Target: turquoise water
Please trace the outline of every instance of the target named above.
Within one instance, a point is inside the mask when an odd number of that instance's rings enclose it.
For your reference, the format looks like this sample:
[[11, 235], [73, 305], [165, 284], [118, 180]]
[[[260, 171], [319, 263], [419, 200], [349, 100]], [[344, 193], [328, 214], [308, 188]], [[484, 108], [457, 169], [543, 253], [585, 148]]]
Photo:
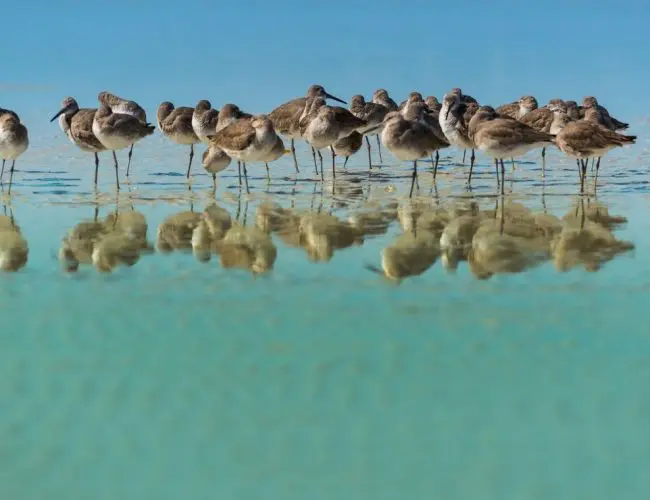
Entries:
[[[262, 166], [250, 165], [251, 195], [239, 190], [235, 165], [220, 177], [216, 193], [196, 160], [191, 191], [183, 176], [188, 151], [156, 135], [134, 149], [132, 178], [116, 197], [111, 160], [103, 154], [98, 196], [92, 190], [92, 158], [76, 150], [57, 129], [46, 129], [20, 161], [11, 198], [2, 196], [29, 245], [29, 260], [22, 271], [1, 275], [0, 298], [0, 498], [133, 499], [325, 499], [466, 498], [479, 499], [642, 498], [650, 488], [650, 453], [644, 439], [650, 415], [650, 334], [645, 317], [650, 278], [647, 165], [649, 160], [646, 140], [604, 159], [598, 186], [580, 201], [574, 163], [551, 151], [543, 178], [537, 152], [508, 174], [505, 199], [498, 198], [492, 169], [481, 156], [472, 193], [465, 192], [458, 151], [445, 152], [436, 189], [423, 162], [416, 201], [408, 202], [409, 170], [384, 152], [386, 166], [368, 176], [364, 149], [349, 161], [347, 174], [340, 170], [336, 183], [316, 181], [307, 151], [301, 150], [302, 173], [296, 181], [289, 156], [272, 165], [272, 182], [266, 183]], [[147, 218], [149, 240], [155, 245], [157, 227], [167, 216], [190, 209], [199, 212], [215, 200], [243, 225], [254, 226], [259, 207], [270, 200], [296, 213], [330, 213], [345, 222], [351, 215], [383, 209], [392, 214], [384, 234], [366, 234], [324, 262], [312, 262], [306, 250], [273, 233], [278, 258], [270, 272], [257, 276], [243, 269], [224, 269], [216, 256], [204, 264], [190, 252], [143, 254], [137, 264], [103, 275], [87, 264], [74, 274], [63, 271], [57, 257], [63, 236], [79, 222], [118, 212], [138, 211]], [[477, 280], [466, 261], [452, 274], [437, 260], [421, 274], [397, 283], [369, 271], [368, 266], [381, 267], [381, 252], [403, 234], [409, 203], [427, 203], [434, 210], [465, 206], [472, 201], [485, 211], [514, 202], [558, 217], [596, 208], [628, 220], [611, 231], [615, 238], [636, 245], [590, 273], [580, 266], [562, 273], [548, 260], [528, 270]]]

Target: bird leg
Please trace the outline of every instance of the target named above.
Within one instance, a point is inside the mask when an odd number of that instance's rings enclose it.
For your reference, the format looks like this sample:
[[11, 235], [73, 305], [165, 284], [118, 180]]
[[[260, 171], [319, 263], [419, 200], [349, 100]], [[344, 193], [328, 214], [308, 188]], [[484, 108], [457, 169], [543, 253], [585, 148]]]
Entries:
[[383, 161], [381, 149], [381, 144], [379, 134], [378, 134], [375, 136], [376, 138], [378, 149], [380, 161], [383, 165]]
[[250, 194], [247, 175], [246, 163], [242, 161], [242, 164], [244, 176], [245, 185], [247, 194]]
[[515, 171], [516, 167], [515, 162], [513, 157], [511, 157], [512, 172], [513, 171]]
[[501, 195], [505, 194], [504, 193], [505, 181], [505, 169], [503, 159], [500, 159], [501, 175]]
[[367, 135], [366, 134], [365, 138], [367, 146], [368, 158], [369, 168], [372, 169], [371, 154], [371, 148], [369, 139]]
[[349, 159], [349, 156], [346, 156], [345, 159], [343, 167], [346, 171], [346, 166]]
[[94, 183], [95, 187], [97, 187], [98, 181], [98, 172], [99, 162], [98, 153], [96, 152], [94, 153], [95, 157], [95, 170]]
[[317, 152], [319, 159], [320, 165], [320, 169], [321, 179], [325, 178], [324, 177], [323, 166], [323, 158], [321, 152], [320, 154], [320, 150], [317, 150]]
[[500, 184], [499, 177], [499, 166], [498, 159], [495, 158], [495, 165], [497, 180], [497, 186], [498, 188]]
[[193, 144], [191, 144], [190, 154], [189, 158], [189, 162], [186, 176], [187, 178], [189, 180], [191, 167], [193, 156], [194, 158], [194, 153]]
[[296, 173], [300, 173], [297, 160], [295, 147], [294, 140], [292, 137], [291, 142], [291, 148], [294, 164], [294, 168], [295, 166]]
[[0, 183], [3, 176], [5, 167], [6, 160], [4, 159], [3, 158], [2, 165], [2, 166], [0, 174]]
[[[596, 162], [596, 169], [594, 183], [594, 191], [596, 188], [597, 180], [599, 171], [599, 167], [601, 159], [599, 156]], [[592, 167], [593, 165], [593, 160], [592, 162]]]
[[113, 150], [113, 154], [115, 170], [116, 178], [116, 188], [118, 192], [120, 190], [119, 179], [118, 162], [115, 150]]
[[467, 182], [468, 185], [471, 186], [471, 181], [475, 157], [474, 149], [472, 147], [472, 153], [470, 159], [470, 170]]
[[335, 156], [336, 158], [335, 152], [332, 146], [330, 146], [331, 153], [332, 157], [332, 174], [334, 179], [336, 177], [335, 170]]
[[129, 151], [128, 155], [128, 159], [126, 176], [129, 177], [130, 170], [130, 166], [132, 155], [132, 153], [134, 145], [132, 144]]
[[413, 164], [412, 181], [409, 196], [409, 198], [411, 198], [413, 194], [413, 192], [417, 177], [417, 160], [413, 160]]
[[315, 173], [317, 176], [319, 173], [316, 160], [316, 152], [314, 148], [312, 147], [311, 146], [313, 161], [314, 163]]
[[12, 163], [10, 171], [10, 177], [8, 191], [8, 195], [12, 194], [11, 193], [11, 190], [13, 178], [13, 176], [15, 168], [15, 160], [13, 160]]
[[239, 183], [240, 187], [242, 185], [241, 168], [241, 161], [239, 161], [237, 162], [238, 168], [238, 173]]
[[465, 148], [463, 151], [462, 165], [464, 165], [465, 164], [466, 150]]
[[592, 158], [591, 167], [591, 172], [595, 171], [594, 170], [594, 166], [596, 158], [594, 158], [596, 157]]
[[437, 172], [437, 170], [439, 162], [439, 152], [440, 151], [436, 150], [436, 154], [435, 158], [433, 176], [433, 180], [435, 183]]
[[270, 181], [270, 175], [268, 162], [265, 162], [266, 171], [267, 175], [267, 181], [271, 182]]
[[580, 159], [581, 167], [581, 185], [580, 192], [583, 193], [584, 191], [584, 184], [586, 177], [586, 173], [588, 162], [588, 157], [587, 159], [581, 160]]
[[213, 187], [217, 188], [216, 187], [216, 173], [212, 173], [213, 181]]

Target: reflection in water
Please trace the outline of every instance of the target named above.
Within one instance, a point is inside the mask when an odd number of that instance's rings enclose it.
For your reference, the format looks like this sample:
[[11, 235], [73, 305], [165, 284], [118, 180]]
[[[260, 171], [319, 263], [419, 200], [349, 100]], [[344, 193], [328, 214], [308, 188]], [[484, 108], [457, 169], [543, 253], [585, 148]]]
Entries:
[[3, 271], [14, 272], [24, 267], [27, 262], [28, 256], [28, 247], [27, 242], [23, 237], [19, 226], [16, 224], [12, 212], [9, 216], [5, 215], [0, 215], [0, 267]]
[[144, 215], [132, 209], [131, 211], [110, 213], [104, 220], [100, 220], [96, 211], [94, 219], [80, 222], [75, 226], [64, 236], [59, 253], [59, 260], [64, 270], [71, 272], [77, 271], [80, 264], [92, 265], [100, 272], [106, 273], [111, 272], [120, 265], [133, 266], [139, 259], [142, 252], [151, 252], [152, 248], [147, 239], [147, 223]]
[[203, 218], [203, 214], [190, 211], [183, 211], [169, 216], [158, 226], [156, 240], [156, 249], [162, 253], [170, 253], [174, 251], [188, 251], [192, 250], [192, 239], [194, 231]]

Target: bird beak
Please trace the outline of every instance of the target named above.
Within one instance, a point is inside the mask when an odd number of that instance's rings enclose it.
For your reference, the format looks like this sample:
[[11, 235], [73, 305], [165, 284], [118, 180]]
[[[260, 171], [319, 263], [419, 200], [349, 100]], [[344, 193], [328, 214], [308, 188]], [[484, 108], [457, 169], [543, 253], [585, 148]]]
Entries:
[[451, 106], [449, 106], [446, 112], [445, 116], [445, 120], [447, 120], [451, 109]]
[[369, 264], [365, 264], [364, 267], [367, 270], [383, 277], [385, 277], [385, 275], [383, 271], [379, 268], [376, 266]]
[[347, 104], [347, 102], [328, 93], [325, 93], [325, 97], [328, 99], [331, 99], [344, 104]]
[[68, 107], [64, 107], [51, 118], [50, 122], [52, 122], [57, 119], [60, 115], [65, 113], [68, 109]]

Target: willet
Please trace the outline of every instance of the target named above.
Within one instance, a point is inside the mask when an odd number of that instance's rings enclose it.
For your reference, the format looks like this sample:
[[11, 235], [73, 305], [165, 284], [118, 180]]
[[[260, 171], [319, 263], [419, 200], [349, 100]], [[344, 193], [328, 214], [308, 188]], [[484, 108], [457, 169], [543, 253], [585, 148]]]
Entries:
[[[580, 168], [581, 192], [584, 191], [584, 183], [588, 158], [602, 157], [611, 149], [625, 145], [626, 144], [635, 144], [636, 136], [623, 135], [588, 120], [567, 121], [557, 135], [555, 140], [558, 148], [567, 155], [576, 159]], [[561, 116], [565, 111], [557, 108], [554, 113]], [[596, 171], [595, 184], [597, 180], [599, 163]]]
[[629, 126], [629, 124], [622, 122], [611, 116], [606, 108], [599, 104], [596, 98], [591, 96], [583, 98], [583, 107], [585, 111], [589, 109], [595, 109], [605, 123], [605, 126], [612, 131], [619, 131], [626, 130]]
[[222, 149], [215, 145], [210, 141], [208, 144], [208, 148], [204, 152], [202, 158], [202, 164], [205, 170], [212, 175], [215, 188], [216, 186], [216, 174], [226, 169], [231, 162], [231, 159]]
[[[523, 123], [531, 127], [540, 132], [549, 133], [553, 117], [552, 107], [556, 106], [563, 106], [564, 102], [557, 98], [551, 99], [547, 105], [540, 108], [537, 105], [537, 101], [531, 95], [521, 99], [520, 105], [521, 109], [519, 119]], [[545, 162], [545, 146], [541, 151], [542, 161]]]
[[206, 100], [200, 100], [196, 105], [193, 111], [192, 118], [192, 127], [195, 134], [203, 143], [209, 143], [209, 137], [215, 135], [219, 115], [219, 111], [215, 109], [212, 109], [211, 103]]
[[276, 135], [276, 142], [272, 149], [261, 159], [265, 164], [267, 176], [267, 180], [270, 180], [270, 173], [268, 164], [277, 160], [285, 154], [291, 151], [287, 150], [281, 137]]
[[246, 162], [265, 161], [268, 156], [277, 143], [277, 135], [270, 119], [264, 115], [247, 118], [241, 118], [218, 131], [210, 142], [222, 149], [226, 154], [242, 162], [247, 192], [249, 191], [246, 167]]
[[554, 137], [547, 133], [538, 131], [514, 119], [499, 116], [494, 109], [488, 106], [481, 106], [470, 122], [468, 129], [469, 135], [476, 146], [487, 155], [494, 158], [497, 169], [497, 181], [499, 160], [501, 167], [501, 193], [504, 193], [505, 175], [503, 158], [513, 158], [523, 155], [533, 149], [554, 143]]
[[407, 120], [403, 115], [398, 112], [391, 112], [384, 118], [384, 126], [381, 137], [383, 143], [400, 161], [413, 161], [413, 170], [411, 187], [409, 196], [412, 196], [417, 176], [417, 160], [425, 157], [438, 148], [440, 143], [430, 128], [423, 121], [417, 120]]
[[0, 184], [6, 160], [12, 160], [10, 175], [8, 194], [11, 194], [11, 190], [16, 160], [20, 156], [27, 150], [29, 144], [27, 128], [22, 124], [16, 114], [12, 112], [8, 112], [0, 115], [0, 156], [3, 160], [2, 172], [0, 170]]
[[470, 160], [470, 170], [467, 182], [470, 185], [475, 157], [474, 150], [474, 144], [469, 136], [468, 129], [468, 122], [465, 121], [465, 115], [468, 105], [461, 102], [460, 94], [455, 92], [449, 92], [443, 98], [442, 107], [439, 116], [439, 122], [442, 130], [449, 143], [461, 149], [472, 149], [472, 154]]
[[429, 96], [425, 98], [425, 103], [429, 109], [430, 111], [439, 113], [442, 108], [442, 105], [435, 96]]
[[434, 181], [436, 180], [437, 170], [439, 159], [439, 150], [450, 146], [439, 122], [439, 113], [431, 110], [424, 102], [414, 102], [406, 106], [401, 113], [408, 120], [418, 120], [425, 124], [432, 132], [438, 141], [437, 148], [435, 149], [436, 155], [435, 162], [432, 160], [434, 170], [433, 175]]
[[509, 117], [514, 119], [518, 119], [529, 112], [538, 108], [538, 103], [534, 96], [523, 96], [519, 99], [511, 103], [503, 105], [497, 108], [496, 111], [499, 115]]
[[175, 108], [171, 102], [164, 102], [160, 104], [157, 113], [157, 120], [159, 129], [171, 140], [177, 144], [186, 145], [190, 145], [190, 154], [186, 177], [189, 179], [194, 151], [193, 146], [200, 142], [192, 126], [192, 119], [194, 111], [192, 107], [181, 107]]
[[94, 185], [97, 186], [99, 160], [98, 153], [107, 150], [104, 146], [94, 134], [92, 128], [94, 117], [97, 109], [91, 108], [79, 108], [77, 101], [70, 96], [63, 100], [61, 109], [57, 114], [52, 117], [51, 122], [59, 118], [59, 125], [62, 130], [70, 140], [72, 142], [83, 151], [93, 153], [95, 158], [95, 168]]
[[[309, 112], [300, 120], [300, 131], [303, 138], [317, 151], [326, 147], [330, 147], [332, 158], [332, 173], [335, 178], [335, 151], [331, 146], [338, 140], [348, 136], [355, 131], [362, 133], [367, 126], [367, 122], [353, 114], [347, 109], [336, 106], [327, 106], [324, 98], [316, 98], [309, 101]], [[323, 178], [323, 170], [321, 165], [321, 178]]]
[[[217, 132], [221, 130], [236, 121], [243, 118], [252, 118], [253, 115], [243, 112], [236, 104], [228, 103], [223, 105], [219, 111], [216, 127]], [[238, 173], [239, 183], [241, 186], [241, 162], [238, 160]]]
[[[148, 124], [145, 110], [134, 101], [125, 99], [105, 91], [98, 93], [98, 103], [107, 105], [113, 113], [132, 115], [144, 124]], [[128, 157], [127, 170], [126, 175], [129, 176], [133, 147], [133, 143], [129, 150]]]
[[383, 163], [381, 152], [381, 145], [379, 135], [381, 132], [381, 125], [385, 116], [390, 110], [383, 105], [372, 102], [366, 102], [362, 95], [356, 95], [351, 98], [350, 110], [353, 115], [367, 122], [368, 130], [372, 129], [372, 131], [365, 135], [367, 147], [369, 168], [372, 169], [371, 150], [369, 135], [375, 135], [377, 143], [380, 160]]
[[272, 122], [277, 133], [287, 138], [291, 138], [291, 150], [293, 157], [295, 169], [299, 174], [299, 169], [295, 149], [295, 139], [300, 139], [300, 120], [306, 108], [308, 99], [312, 99], [320, 97], [324, 99], [331, 99], [347, 105], [345, 101], [328, 93], [322, 85], [311, 85], [308, 90], [306, 97], [297, 98], [287, 102], [274, 109], [268, 116]]
[[406, 100], [402, 101], [398, 107], [398, 111], [402, 111], [409, 103], [420, 102], [424, 102], [424, 100], [421, 93], [414, 91], [415, 92], [410, 92]]
[[356, 153], [361, 148], [363, 140], [363, 135], [356, 131], [346, 137], [338, 140], [332, 145], [334, 152], [337, 156], [341, 156], [345, 158], [343, 167], [345, 168], [349, 159], [349, 157]]
[[469, 95], [463, 94], [462, 90], [459, 88], [453, 88], [450, 92], [458, 95], [461, 102], [467, 104], [471, 103], [478, 104], [478, 101], [473, 97]]
[[152, 134], [155, 128], [153, 125], [143, 123], [138, 119], [131, 115], [112, 112], [108, 105], [102, 104], [95, 114], [92, 127], [93, 134], [97, 137], [107, 150], [112, 150], [114, 159], [116, 175], [116, 187], [119, 191], [119, 174], [117, 157], [115, 151], [126, 148], [145, 137]]
[[372, 102], [378, 104], [382, 105], [390, 111], [397, 111], [398, 107], [397, 103], [389, 96], [388, 92], [384, 89], [377, 89], [373, 94], [372, 98]]

